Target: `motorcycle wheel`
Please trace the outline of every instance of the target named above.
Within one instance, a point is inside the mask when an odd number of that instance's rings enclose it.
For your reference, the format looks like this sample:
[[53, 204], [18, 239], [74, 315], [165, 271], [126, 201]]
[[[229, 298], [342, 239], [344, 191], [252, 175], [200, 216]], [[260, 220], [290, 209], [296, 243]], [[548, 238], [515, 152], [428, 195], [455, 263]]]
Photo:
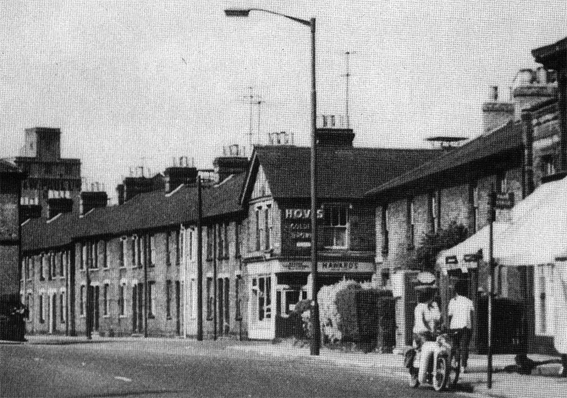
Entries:
[[449, 381], [448, 385], [452, 388], [456, 388], [458, 380], [459, 380], [460, 372], [460, 361], [458, 362], [456, 361], [455, 356], [456, 355], [452, 355], [451, 358], [451, 365]]
[[450, 375], [450, 367], [449, 358], [445, 355], [440, 355], [437, 359], [437, 368], [432, 381], [433, 385], [435, 391], [441, 391], [445, 389], [448, 383]]
[[418, 369], [412, 367], [409, 371], [410, 377], [409, 386], [412, 388], [417, 388], [419, 385], [420, 384], [418, 380]]

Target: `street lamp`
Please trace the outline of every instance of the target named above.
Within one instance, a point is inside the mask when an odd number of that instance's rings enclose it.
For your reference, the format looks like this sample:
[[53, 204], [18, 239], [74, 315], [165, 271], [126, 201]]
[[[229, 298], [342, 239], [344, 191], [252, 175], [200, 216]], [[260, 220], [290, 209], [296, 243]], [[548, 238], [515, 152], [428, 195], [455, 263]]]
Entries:
[[258, 11], [281, 16], [309, 27], [311, 32], [311, 157], [310, 168], [311, 208], [310, 213], [312, 234], [311, 235], [311, 276], [312, 280], [311, 293], [312, 300], [311, 317], [313, 329], [313, 333], [311, 345], [311, 355], [319, 355], [320, 345], [320, 336], [319, 313], [317, 299], [317, 213], [317, 199], [316, 183], [317, 179], [316, 168], [316, 103], [315, 46], [316, 18], [306, 20], [275, 12], [268, 10], [257, 8], [253, 8], [241, 9], [234, 8], [225, 10], [226, 17], [248, 17], [251, 11]]

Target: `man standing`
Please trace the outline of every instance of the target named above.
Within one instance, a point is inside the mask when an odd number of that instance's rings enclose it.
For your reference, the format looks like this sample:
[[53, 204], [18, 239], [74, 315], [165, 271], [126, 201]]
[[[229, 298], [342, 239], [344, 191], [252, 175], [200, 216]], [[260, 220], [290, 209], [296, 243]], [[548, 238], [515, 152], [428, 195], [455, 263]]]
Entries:
[[457, 348], [456, 353], [456, 360], [462, 359], [461, 366], [461, 373], [466, 373], [467, 364], [469, 353], [469, 346], [472, 333], [472, 321], [474, 310], [473, 302], [466, 296], [467, 288], [466, 281], [460, 280], [455, 284], [455, 296], [450, 300], [448, 308], [448, 317], [450, 321], [450, 328], [454, 335], [454, 346]]

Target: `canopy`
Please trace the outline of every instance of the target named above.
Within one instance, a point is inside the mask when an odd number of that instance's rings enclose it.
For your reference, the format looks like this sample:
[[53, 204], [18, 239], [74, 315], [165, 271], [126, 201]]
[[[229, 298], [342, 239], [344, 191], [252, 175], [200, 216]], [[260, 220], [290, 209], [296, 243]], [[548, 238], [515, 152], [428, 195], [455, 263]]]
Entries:
[[544, 184], [521, 202], [514, 209], [512, 215], [512, 223], [506, 231], [503, 239], [495, 244], [495, 258], [499, 264], [510, 266], [521, 266], [554, 263], [556, 258], [567, 255], [567, 178]]
[[[440, 252], [437, 258], [437, 266], [441, 269], [460, 269], [464, 271], [470, 268], [477, 268], [478, 260], [483, 258], [487, 260], [489, 253], [489, 226], [487, 225], [466, 240], [451, 248]], [[510, 226], [509, 223], [495, 222], [493, 226], [494, 249], [499, 245], [504, 233]]]

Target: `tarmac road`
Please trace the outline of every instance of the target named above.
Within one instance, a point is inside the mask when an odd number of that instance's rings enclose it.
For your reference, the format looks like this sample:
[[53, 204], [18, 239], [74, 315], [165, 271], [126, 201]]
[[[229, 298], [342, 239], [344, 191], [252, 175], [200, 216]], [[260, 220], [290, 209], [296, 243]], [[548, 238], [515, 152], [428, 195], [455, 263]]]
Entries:
[[[210, 341], [198, 342], [190, 340], [162, 339], [114, 339], [106, 341], [86, 341], [29, 343], [17, 345], [0, 345], [0, 397], [7, 397], [298, 397], [439, 397], [438, 393], [429, 388], [409, 389], [406, 381], [396, 377], [376, 374], [368, 369], [299, 358], [272, 357], [239, 350], [226, 349], [231, 345], [244, 343], [229, 341]], [[442, 393], [443, 398], [450, 398], [458, 396], [452, 393]]]

